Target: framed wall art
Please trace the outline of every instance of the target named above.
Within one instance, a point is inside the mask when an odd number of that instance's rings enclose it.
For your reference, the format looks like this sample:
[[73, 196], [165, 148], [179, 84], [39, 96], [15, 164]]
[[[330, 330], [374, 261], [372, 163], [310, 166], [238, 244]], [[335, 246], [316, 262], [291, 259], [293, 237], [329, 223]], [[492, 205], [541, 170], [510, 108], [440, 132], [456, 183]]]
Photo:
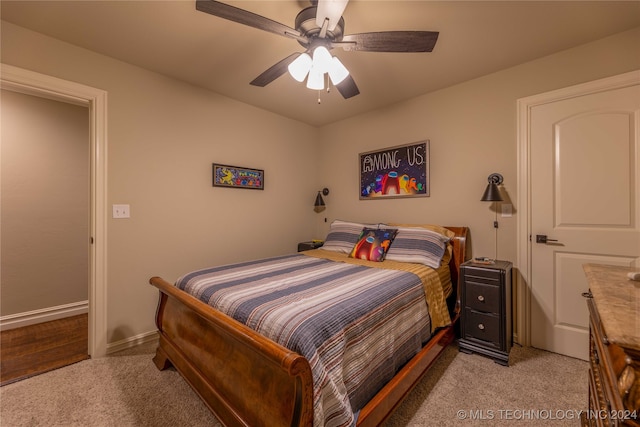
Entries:
[[395, 198], [420, 197], [426, 197], [430, 196], [429, 165], [430, 160], [429, 147], [429, 140], [424, 140], [416, 143], [388, 148], [359, 154], [360, 181], [359, 186], [361, 200], [369, 200]]
[[264, 170], [225, 165], [213, 163], [213, 187], [220, 187], [252, 189], [264, 190]]

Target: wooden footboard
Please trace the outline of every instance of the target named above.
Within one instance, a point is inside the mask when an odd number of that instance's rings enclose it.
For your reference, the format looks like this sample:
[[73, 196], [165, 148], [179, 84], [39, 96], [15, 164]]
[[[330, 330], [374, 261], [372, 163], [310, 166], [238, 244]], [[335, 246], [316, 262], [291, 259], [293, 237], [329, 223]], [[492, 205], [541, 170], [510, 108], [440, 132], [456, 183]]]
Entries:
[[[303, 357], [270, 340], [186, 293], [159, 277], [153, 277], [149, 281], [161, 291], [156, 317], [160, 339], [154, 362], [160, 370], [172, 365], [176, 368], [223, 424], [229, 426], [313, 426], [313, 382], [309, 362]], [[454, 339], [454, 324], [437, 332], [429, 343], [360, 411], [357, 426], [376, 426], [386, 419], [413, 388], [441, 353]], [[452, 297], [455, 307], [454, 320], [458, 320], [459, 296], [457, 281], [460, 263], [466, 259], [466, 239], [468, 231], [467, 227], [448, 227], [457, 234], [453, 241], [454, 251], [451, 267], [455, 293]]]
[[311, 426], [313, 421], [313, 383], [310, 365], [305, 358], [258, 334], [249, 328], [178, 289], [161, 278], [153, 277], [150, 282], [160, 289], [161, 295], [156, 318], [160, 341], [154, 361], [158, 369], [165, 369], [171, 364], [176, 368], [222, 422], [229, 426]]

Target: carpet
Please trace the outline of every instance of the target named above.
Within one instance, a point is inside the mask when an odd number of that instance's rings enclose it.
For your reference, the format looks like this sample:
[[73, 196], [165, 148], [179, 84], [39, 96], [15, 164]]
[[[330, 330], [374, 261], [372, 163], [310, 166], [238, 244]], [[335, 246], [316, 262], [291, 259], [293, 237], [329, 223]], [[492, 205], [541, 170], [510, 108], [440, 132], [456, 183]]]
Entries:
[[[500, 366], [484, 356], [459, 353], [456, 345], [451, 345], [383, 427], [425, 426], [579, 426], [579, 412], [587, 409], [588, 362], [532, 348], [515, 346], [511, 353], [509, 367]], [[95, 427], [119, 426], [221, 426], [218, 421], [175, 370], [158, 371], [151, 360], [155, 350], [155, 343], [147, 343], [103, 358], [87, 360], [31, 378], [0, 387], [0, 427], [36, 426]]]

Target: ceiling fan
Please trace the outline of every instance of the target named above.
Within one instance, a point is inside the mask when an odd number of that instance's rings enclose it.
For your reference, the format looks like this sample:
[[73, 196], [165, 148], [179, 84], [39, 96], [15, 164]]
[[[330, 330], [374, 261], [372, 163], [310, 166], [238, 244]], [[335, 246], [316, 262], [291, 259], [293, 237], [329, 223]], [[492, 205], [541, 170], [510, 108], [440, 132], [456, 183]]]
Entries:
[[349, 0], [311, 0], [312, 6], [305, 8], [296, 16], [294, 29], [288, 26], [251, 12], [214, 0], [196, 0], [196, 10], [228, 20], [297, 40], [307, 50], [303, 53], [299, 52], [293, 53], [269, 68], [249, 83], [253, 85], [263, 87], [289, 71], [294, 78], [301, 82], [307, 79], [307, 87], [314, 89], [323, 89], [326, 75], [346, 100], [360, 93], [354, 79], [336, 57], [331, 57], [329, 50], [339, 47], [347, 51], [392, 52], [431, 52], [435, 46], [439, 33], [430, 31], [392, 31], [360, 33], [348, 35], [344, 35], [344, 20], [342, 16]]

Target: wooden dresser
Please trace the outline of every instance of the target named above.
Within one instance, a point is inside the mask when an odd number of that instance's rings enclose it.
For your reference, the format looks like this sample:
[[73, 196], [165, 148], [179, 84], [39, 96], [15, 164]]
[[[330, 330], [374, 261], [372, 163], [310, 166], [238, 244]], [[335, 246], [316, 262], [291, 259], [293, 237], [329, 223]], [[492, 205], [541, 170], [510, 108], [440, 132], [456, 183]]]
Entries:
[[640, 426], [640, 282], [629, 280], [627, 274], [638, 269], [596, 264], [585, 264], [584, 268], [588, 281], [590, 290], [587, 302], [590, 318], [590, 335], [589, 404], [588, 411], [582, 415], [582, 424], [590, 426]]

